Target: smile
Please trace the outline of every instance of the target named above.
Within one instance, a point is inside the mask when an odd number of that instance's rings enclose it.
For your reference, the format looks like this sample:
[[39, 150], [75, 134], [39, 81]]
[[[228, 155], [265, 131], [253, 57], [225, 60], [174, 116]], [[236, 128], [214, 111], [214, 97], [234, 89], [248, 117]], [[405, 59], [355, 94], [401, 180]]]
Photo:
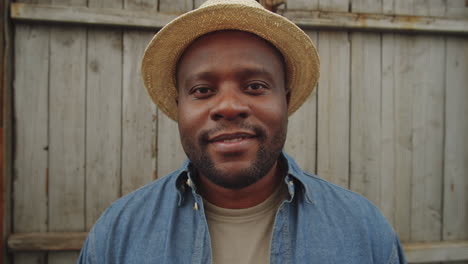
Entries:
[[253, 138], [257, 136], [256, 135], [251, 133], [241, 132], [236, 132], [238, 133], [233, 133], [216, 135], [208, 140], [211, 143], [218, 142], [229, 143], [233, 143], [241, 141], [245, 139]]

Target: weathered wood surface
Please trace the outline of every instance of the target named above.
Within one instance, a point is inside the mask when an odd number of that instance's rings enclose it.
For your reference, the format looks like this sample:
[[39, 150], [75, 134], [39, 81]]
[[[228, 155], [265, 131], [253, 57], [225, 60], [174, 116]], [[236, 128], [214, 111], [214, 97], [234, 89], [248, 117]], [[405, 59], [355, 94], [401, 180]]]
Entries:
[[[468, 241], [451, 241], [447, 242], [419, 243], [409, 243], [403, 245], [406, 256], [409, 263], [431, 263], [443, 261], [448, 261], [445, 263], [452, 263], [453, 261], [468, 260]], [[457, 264], [461, 264], [463, 262], [457, 262]]]
[[75, 251], [80, 250], [87, 236], [86, 232], [49, 232], [45, 233], [15, 233], [10, 236], [8, 240], [8, 248], [13, 251]]
[[318, 86], [317, 95], [318, 106], [317, 133], [317, 174], [321, 177], [325, 179], [347, 188], [349, 187], [349, 119], [350, 85], [349, 81], [350, 45], [347, 32], [338, 32], [320, 31], [318, 34], [318, 48], [321, 60], [321, 75]]
[[161, 28], [177, 16], [176, 14], [159, 13], [156, 9], [156, 1], [127, 1], [128, 5], [125, 5], [125, 9], [111, 8], [96, 8], [49, 5], [43, 5], [16, 3], [12, 3], [11, 8], [11, 15], [12, 19], [21, 21], [62, 23], [81, 24], [87, 24], [109, 26], [119, 26], [145, 28]]
[[[423, 35], [365, 32], [307, 31], [319, 48], [322, 66], [319, 86], [300, 110], [291, 117], [286, 150], [306, 170], [363, 194], [375, 203], [394, 226], [404, 242], [435, 241], [422, 248], [406, 243], [408, 260], [422, 262], [462, 259], [468, 248], [448, 246], [452, 241], [439, 244], [439, 240], [468, 240], [468, 147], [467, 142], [468, 124], [466, 116], [468, 45], [466, 36]], [[87, 231], [100, 214], [113, 200], [179, 167], [185, 157], [181, 149], [176, 124], [157, 110], [143, 88], [139, 72], [142, 53], [154, 33], [150, 31], [110, 28], [91, 28], [50, 25], [16, 24], [15, 29], [15, 161], [13, 213], [14, 232]], [[466, 21], [453, 19], [464, 15], [458, 4], [448, 0], [445, 6], [436, 8], [434, 2], [422, 1], [417, 5], [400, 2], [362, 0], [334, 6], [333, 2], [296, 0], [288, 2], [288, 6], [303, 10], [322, 9], [371, 13], [429, 15], [445, 16], [448, 21]], [[120, 10], [122, 15], [158, 12], [158, 2], [153, 0], [100, 1], [91, 0], [83, 12], [99, 10]], [[16, 251], [14, 263], [75, 263], [76, 253], [51, 253], [48, 259], [45, 253]], [[172, 6], [167, 2], [159, 6], [160, 11], [177, 13], [185, 10], [191, 1], [180, 0]], [[403, 23], [400, 15], [391, 23]], [[82, 243], [74, 242], [77, 250]], [[307, 12], [292, 11], [297, 15]]]
[[[314, 29], [355, 30], [364, 31], [394, 31], [453, 34], [468, 34], [468, 22], [466, 18], [454, 18], [434, 17], [424, 13], [418, 16], [358, 13], [348, 13], [348, 8], [333, 8], [333, 1], [321, 1], [320, 11], [304, 11], [292, 10], [278, 11], [283, 15], [301, 27]], [[138, 11], [109, 8], [66, 7], [62, 6], [40, 5], [13, 3], [11, 7], [11, 14], [13, 19], [19, 21], [61, 23], [82, 24], [147, 28], [155, 29], [160, 28], [176, 17], [174, 10], [181, 10], [191, 5], [185, 0], [176, 4], [168, 1], [160, 6], [161, 13], [152, 8]], [[297, 4], [309, 6], [309, 3]], [[334, 0], [338, 2], [343, 0]]]
[[[83, 231], [85, 227], [84, 211], [85, 207], [84, 199], [85, 193], [85, 139], [86, 113], [85, 109], [86, 99], [86, 29], [81, 27], [66, 28], [55, 26], [50, 29], [50, 53], [49, 106], [49, 204], [49, 225], [48, 230], [53, 232], [72, 231]], [[62, 253], [50, 253], [48, 257], [48, 264], [74, 263], [77, 257], [77, 252], [64, 252]], [[56, 4], [73, 4], [67, 1], [57, 1]], [[85, 5], [86, 1], [79, 3], [73, 3]]]
[[[15, 39], [14, 43], [15, 49], [15, 65], [13, 81], [14, 97], [15, 141], [14, 174], [12, 178], [13, 198], [13, 232], [48, 232], [48, 189], [49, 185], [48, 162], [48, 154], [49, 142], [48, 125], [49, 119], [48, 115], [49, 55], [49, 41], [50, 28], [38, 25], [16, 25], [15, 30]], [[14, 259], [16, 264], [39, 263], [46, 263], [46, 253], [25, 253], [15, 254]], [[44, 4], [49, 1], [39, 1]]]
[[[468, 105], [466, 101], [468, 97], [468, 39], [447, 37], [446, 48], [446, 72], [445, 85], [446, 89], [445, 102], [445, 132], [444, 165], [443, 228], [442, 236], [444, 240], [451, 240], [464, 239], [468, 238], [468, 127]], [[468, 261], [462, 263], [468, 264]]]
[[[383, 175], [382, 165], [385, 161], [382, 157], [384, 149], [382, 144], [383, 140], [382, 119], [382, 101], [390, 98], [382, 96], [382, 42], [380, 33], [371, 33], [351, 32], [351, 87], [350, 140], [350, 189], [364, 195], [380, 208], [384, 208], [383, 213], [387, 218], [391, 218], [394, 213], [390, 210], [393, 206], [394, 175]], [[353, 1], [352, 12], [370, 12], [377, 13], [381, 11], [382, 7], [381, 3], [362, 1]]]
[[[122, 58], [122, 30], [88, 29], [87, 36], [86, 81], [86, 168], [85, 229], [89, 230], [104, 210], [114, 201], [120, 197], [121, 180], [120, 169], [121, 158], [122, 126], [122, 73], [123, 69]], [[119, 8], [123, 3], [119, 0], [90, 0], [87, 4], [91, 7], [100, 7]]]
[[[158, 111], [158, 168], [157, 166], [158, 177], [162, 177], [174, 170], [180, 167], [186, 158], [186, 156], [181, 144], [178, 130], [177, 123], [167, 117], [162, 111]], [[192, 2], [185, 0], [171, 0], [171, 4], [160, 5], [160, 12], [177, 12], [182, 13], [190, 10], [192, 7], [188, 2]]]
[[[12, 234], [8, 240], [8, 245], [9, 249], [15, 252], [30, 251], [61, 251], [80, 250], [87, 235], [87, 232], [72, 232], [62, 233], [50, 232], [48, 233], [22, 233]], [[426, 243], [408, 243], [402, 244], [406, 253], [408, 262], [414, 263], [463, 260], [468, 259], [468, 241], [463, 241], [438, 242]]]
[[[153, 180], [156, 174], [157, 146], [157, 111], [155, 106], [152, 102], [144, 88], [141, 77], [140, 67], [143, 54], [148, 42], [150, 41], [155, 32], [149, 31], [124, 31], [123, 38], [123, 95], [122, 152], [122, 189], [121, 194], [124, 195]], [[133, 10], [138, 10], [150, 8], [156, 8], [156, 2], [148, 0], [146, 1], [138, 1], [126, 0], [124, 4], [126, 9]]]
[[[316, 165], [317, 161], [316, 148], [317, 150], [317, 87], [315, 87], [314, 91], [304, 104], [289, 118], [287, 138], [285, 146], [285, 151], [294, 158], [298, 165], [306, 171], [315, 174], [317, 167]], [[317, 46], [317, 32], [307, 31], [307, 33], [314, 43]]]

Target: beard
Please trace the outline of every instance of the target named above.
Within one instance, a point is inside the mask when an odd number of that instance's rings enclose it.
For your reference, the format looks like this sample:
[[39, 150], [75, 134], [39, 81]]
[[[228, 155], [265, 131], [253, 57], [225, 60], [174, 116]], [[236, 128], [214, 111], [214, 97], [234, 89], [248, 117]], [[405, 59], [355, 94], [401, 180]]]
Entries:
[[[255, 139], [259, 141], [259, 148], [254, 158], [249, 167], [239, 170], [235, 175], [231, 172], [217, 168], [213, 160], [208, 153], [207, 149], [209, 142], [209, 136], [226, 128], [223, 125], [216, 128], [202, 131], [199, 136], [198, 140], [193, 141], [187, 138], [182, 139], [182, 141], [186, 154], [192, 163], [197, 172], [202, 174], [213, 183], [221, 187], [229, 189], [241, 189], [255, 183], [267, 174], [278, 159], [283, 148], [286, 138], [286, 126], [278, 129], [272, 137], [268, 140], [266, 131], [259, 126], [242, 123], [237, 126], [240, 128], [249, 130], [254, 132], [256, 136]], [[197, 148], [194, 142], [198, 144]]]

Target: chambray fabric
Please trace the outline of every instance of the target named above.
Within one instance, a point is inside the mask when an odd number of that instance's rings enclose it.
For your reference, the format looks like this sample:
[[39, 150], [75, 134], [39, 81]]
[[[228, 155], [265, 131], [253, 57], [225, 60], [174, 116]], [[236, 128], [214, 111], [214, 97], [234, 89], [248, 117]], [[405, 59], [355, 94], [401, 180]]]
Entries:
[[[284, 178], [290, 195], [280, 206], [277, 212], [271, 242], [270, 263], [341, 263], [354, 264], [377, 263], [387, 264], [406, 263], [403, 251], [397, 235], [376, 207], [362, 196], [320, 179], [301, 170], [292, 158], [283, 153], [288, 165], [288, 175]], [[188, 160], [180, 169], [129, 194], [115, 202], [104, 212], [90, 232], [79, 257], [78, 263], [127, 263], [131, 264], [154, 263], [211, 263], [211, 252], [210, 239], [201, 196], [196, 191], [195, 186], [190, 187], [185, 183], [190, 176]]]

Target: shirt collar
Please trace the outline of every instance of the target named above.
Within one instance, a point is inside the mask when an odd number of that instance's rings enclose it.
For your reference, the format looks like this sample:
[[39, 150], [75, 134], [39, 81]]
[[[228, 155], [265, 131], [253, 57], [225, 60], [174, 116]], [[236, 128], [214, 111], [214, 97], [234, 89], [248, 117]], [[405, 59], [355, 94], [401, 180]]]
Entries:
[[[297, 193], [297, 188], [301, 188], [303, 192], [305, 197], [305, 201], [309, 203], [313, 203], [310, 187], [306, 184], [305, 179], [306, 177], [310, 177], [296, 164], [293, 158], [288, 155], [283, 151], [280, 158], [286, 162], [287, 170], [287, 174], [285, 177], [284, 181], [287, 186], [290, 197], [288, 201], [289, 203], [293, 200]], [[179, 199], [178, 203], [179, 207], [183, 203], [184, 199], [184, 193], [190, 189], [195, 196], [196, 192], [196, 187], [193, 180], [190, 168], [191, 164], [189, 160], [186, 160], [180, 169], [174, 172], [177, 176], [176, 183], [176, 190], [177, 190]]]

